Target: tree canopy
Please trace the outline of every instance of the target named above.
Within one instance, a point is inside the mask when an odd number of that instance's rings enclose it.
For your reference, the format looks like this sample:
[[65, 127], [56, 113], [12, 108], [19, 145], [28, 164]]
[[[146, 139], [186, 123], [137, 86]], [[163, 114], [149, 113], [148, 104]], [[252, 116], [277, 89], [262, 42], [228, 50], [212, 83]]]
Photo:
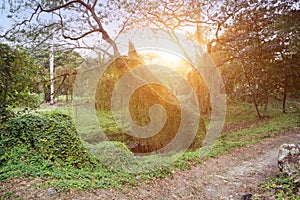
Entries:
[[36, 101], [37, 99], [30, 93], [34, 81], [33, 77], [37, 74], [38, 68], [34, 63], [30, 56], [25, 50], [12, 48], [5, 44], [0, 44], [0, 106], [0, 110], [1, 116], [0, 121], [4, 121], [12, 114], [9, 109], [16, 106], [35, 106]]
[[[282, 94], [284, 100], [286, 97], [286, 91], [292, 80], [296, 79], [296, 71], [299, 71], [299, 60], [297, 57], [299, 50], [299, 42], [295, 42], [295, 38], [299, 38], [299, 26], [295, 23], [288, 23], [287, 19], [295, 19], [300, 20], [299, 10], [293, 10], [293, 4], [286, 3], [281, 5], [275, 5], [266, 3], [245, 10], [236, 16], [232, 23], [218, 39], [218, 43], [214, 48], [214, 53], [216, 57], [223, 57], [219, 61], [223, 67], [223, 72], [227, 87], [227, 94], [240, 99], [253, 101], [259, 118], [265, 116], [270, 97], [278, 100]], [[260, 104], [264, 106], [262, 114], [259, 108]]]

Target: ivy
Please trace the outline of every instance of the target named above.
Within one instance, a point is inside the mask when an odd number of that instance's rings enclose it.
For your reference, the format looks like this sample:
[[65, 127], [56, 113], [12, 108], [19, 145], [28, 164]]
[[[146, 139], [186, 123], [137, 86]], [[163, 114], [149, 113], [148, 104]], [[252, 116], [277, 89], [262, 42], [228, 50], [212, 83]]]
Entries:
[[[70, 117], [67, 115], [55, 112], [40, 114], [27, 114], [11, 119], [0, 127], [0, 167], [10, 163], [14, 163], [18, 160], [26, 159], [30, 154], [32, 154], [31, 158], [37, 156], [45, 160], [49, 161], [58, 166], [70, 165], [74, 167], [79, 168], [91, 163], [92, 159], [90, 155], [83, 146], [82, 141]], [[15, 147], [20, 149], [23, 151], [15, 151]]]

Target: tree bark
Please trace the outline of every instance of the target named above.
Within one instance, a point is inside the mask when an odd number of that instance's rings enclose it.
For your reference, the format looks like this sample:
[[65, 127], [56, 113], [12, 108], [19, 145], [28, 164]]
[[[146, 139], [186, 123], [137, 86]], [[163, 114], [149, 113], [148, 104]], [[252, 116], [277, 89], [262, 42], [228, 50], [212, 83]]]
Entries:
[[250, 81], [249, 75], [246, 70], [244, 66], [244, 63], [240, 62], [242, 67], [243, 71], [244, 74], [248, 85], [251, 91], [251, 95], [253, 102], [253, 103], [255, 107], [256, 112], [259, 119], [263, 118], [262, 117], [258, 108], [257, 100], [253, 89], [252, 86], [251, 82]]
[[288, 82], [288, 78], [289, 77], [285, 76], [284, 85], [283, 97], [282, 104], [282, 109], [283, 113], [286, 113], [286, 105], [287, 91]]
[[269, 96], [266, 92], [266, 97], [264, 109], [263, 113], [263, 117], [266, 117], [267, 113], [267, 111], [269, 100]]
[[258, 108], [258, 105], [254, 94], [252, 94], [252, 97], [256, 112], [259, 119], [263, 118], [262, 117]]

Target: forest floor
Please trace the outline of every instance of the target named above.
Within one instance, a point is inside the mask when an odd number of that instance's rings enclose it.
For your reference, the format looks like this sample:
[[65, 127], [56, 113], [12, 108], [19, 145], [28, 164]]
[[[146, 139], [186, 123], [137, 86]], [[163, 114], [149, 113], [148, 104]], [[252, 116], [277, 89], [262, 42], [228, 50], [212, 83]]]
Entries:
[[133, 186], [129, 185], [121, 188], [116, 188], [100, 189], [88, 191], [78, 191], [72, 190], [62, 193], [58, 193], [52, 197], [49, 196], [47, 189], [35, 188], [35, 184], [43, 184], [43, 180], [39, 179], [30, 180], [17, 178], [2, 182], [0, 189], [0, 195], [9, 192], [14, 193], [7, 199], [181, 199], [203, 199], [207, 200], [212, 199], [241, 199], [244, 194], [253, 194], [252, 199], [271, 199], [274, 197], [266, 196], [260, 189], [260, 183], [264, 182], [271, 177], [278, 174], [277, 159], [279, 146], [284, 143], [294, 143], [300, 140], [300, 130], [296, 129], [285, 133], [273, 138], [268, 138], [259, 143], [253, 144], [238, 148], [236, 148], [229, 153], [220, 156], [216, 158], [211, 158], [204, 160], [201, 164], [193, 166], [190, 170], [180, 171], [176, 171], [170, 177], [158, 179], [154, 181], [147, 181], [141, 182]]

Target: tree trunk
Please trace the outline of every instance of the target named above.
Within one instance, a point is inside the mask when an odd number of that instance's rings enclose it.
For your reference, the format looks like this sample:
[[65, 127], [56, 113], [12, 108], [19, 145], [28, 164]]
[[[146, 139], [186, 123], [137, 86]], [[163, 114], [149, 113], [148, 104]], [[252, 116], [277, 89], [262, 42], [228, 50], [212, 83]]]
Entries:
[[50, 102], [50, 90], [49, 89], [45, 84], [43, 88], [44, 94], [44, 102], [46, 103]]
[[268, 94], [266, 94], [265, 107], [264, 105], [263, 117], [266, 117], [268, 104], [269, 102], [269, 98]]
[[68, 99], [68, 90], [66, 90], [66, 102], [70, 101]]
[[258, 108], [258, 105], [254, 94], [252, 94], [253, 101], [257, 115], [260, 120], [262, 117]]
[[288, 80], [287, 76], [285, 76], [284, 87], [283, 96], [282, 105], [282, 109], [283, 113], [286, 113], [286, 104], [287, 92]]
[[241, 64], [243, 71], [244, 74], [248, 85], [251, 91], [251, 96], [253, 100], [253, 104], [254, 104], [257, 115], [260, 120], [262, 117], [259, 111], [257, 102], [254, 90], [250, 81], [249, 75], [248, 74], [244, 66], [244, 63], [241, 62]]

